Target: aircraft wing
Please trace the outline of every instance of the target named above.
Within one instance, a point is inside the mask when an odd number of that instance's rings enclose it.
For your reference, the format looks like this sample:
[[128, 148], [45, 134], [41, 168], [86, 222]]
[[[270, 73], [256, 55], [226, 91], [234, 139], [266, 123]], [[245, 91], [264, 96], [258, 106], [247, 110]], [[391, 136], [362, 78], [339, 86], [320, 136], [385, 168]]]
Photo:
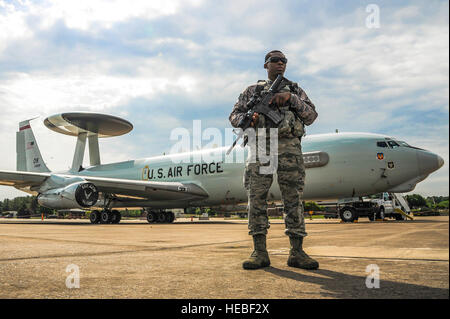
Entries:
[[[139, 181], [135, 180], [108, 178], [102, 177], [84, 176], [60, 174], [54, 174], [56, 175], [69, 178], [74, 177], [80, 177], [89, 182], [93, 183], [100, 192], [113, 194], [119, 197], [133, 199], [158, 200], [184, 200], [199, 199], [208, 197], [208, 193], [201, 187], [193, 183], [169, 182]], [[12, 186], [20, 189], [28, 187], [38, 186], [42, 184], [47, 178], [51, 177], [52, 173], [40, 173], [16, 171], [0, 171], [0, 185]]]
[[21, 188], [29, 186], [37, 186], [43, 183], [47, 178], [52, 175], [49, 173], [39, 173], [19, 171], [0, 171], [0, 185], [12, 186], [14, 187]]
[[161, 200], [187, 200], [205, 198], [209, 196], [205, 190], [199, 186], [193, 183], [169, 182], [164, 182], [142, 181], [88, 176], [79, 176], [87, 181], [92, 183], [97, 187], [100, 192], [113, 194], [120, 197], [128, 197], [138, 199]]

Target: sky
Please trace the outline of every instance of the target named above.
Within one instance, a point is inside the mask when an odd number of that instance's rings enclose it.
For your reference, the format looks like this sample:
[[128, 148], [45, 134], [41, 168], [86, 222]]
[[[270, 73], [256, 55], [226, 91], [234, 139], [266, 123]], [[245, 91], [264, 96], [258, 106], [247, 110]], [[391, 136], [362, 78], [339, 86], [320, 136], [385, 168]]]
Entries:
[[[16, 170], [15, 137], [19, 121], [39, 117], [31, 122], [42, 155], [51, 170], [66, 170], [71, 165], [76, 139], [49, 131], [43, 124], [45, 117], [62, 112], [85, 111], [109, 114], [125, 118], [134, 125], [133, 131], [123, 136], [100, 140], [102, 162], [107, 163], [159, 155], [171, 149], [170, 133], [176, 127], [192, 128], [194, 120], [201, 120], [202, 128], [216, 127], [222, 131], [230, 127], [228, 116], [238, 96], [247, 86], [267, 77], [263, 65], [265, 53], [274, 49], [282, 50], [289, 59], [285, 76], [302, 87], [316, 106], [319, 116], [316, 122], [307, 128], [307, 134], [342, 132], [365, 132], [389, 135], [438, 154], [446, 160], [444, 166], [417, 185], [413, 193], [424, 195], [449, 195], [449, 2], [432, 0], [416, 1], [334, 1], [328, 0], [306, 1], [299, 0], [285, 1], [245, 0], [233, 1], [173, 0], [154, 1], [104, 0], [12, 1], [0, 0], [0, 126], [0, 170]], [[23, 192], [0, 185], [0, 199], [24, 196]]]

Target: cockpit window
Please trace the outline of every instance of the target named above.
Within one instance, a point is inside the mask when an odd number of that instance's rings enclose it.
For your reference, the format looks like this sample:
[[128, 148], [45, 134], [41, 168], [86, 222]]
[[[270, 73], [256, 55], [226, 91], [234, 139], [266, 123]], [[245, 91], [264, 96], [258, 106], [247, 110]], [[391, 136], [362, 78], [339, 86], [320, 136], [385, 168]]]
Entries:
[[394, 141], [388, 141], [389, 146], [393, 148], [401, 147], [400, 146], [400, 145]]
[[403, 141], [397, 141], [401, 146], [415, 149], [422, 150], [423, 150], [423, 149], [416, 147], [410, 145]]
[[395, 139], [395, 141], [392, 139], [387, 137], [386, 136], [385, 141], [377, 141], [377, 147], [392, 148], [392, 149], [402, 147], [406, 147], [414, 149], [423, 150], [425, 150], [424, 149], [416, 147], [410, 145], [404, 141], [400, 141]]

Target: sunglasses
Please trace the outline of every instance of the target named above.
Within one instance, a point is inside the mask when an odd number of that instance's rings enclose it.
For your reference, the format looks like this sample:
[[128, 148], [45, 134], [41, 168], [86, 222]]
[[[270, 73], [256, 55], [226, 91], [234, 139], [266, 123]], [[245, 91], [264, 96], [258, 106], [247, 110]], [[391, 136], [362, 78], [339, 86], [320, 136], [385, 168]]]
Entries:
[[284, 63], [285, 64], [286, 64], [288, 60], [286, 59], [288, 58], [280, 57], [269, 57], [266, 62], [267, 63], [278, 63], [280, 61]]

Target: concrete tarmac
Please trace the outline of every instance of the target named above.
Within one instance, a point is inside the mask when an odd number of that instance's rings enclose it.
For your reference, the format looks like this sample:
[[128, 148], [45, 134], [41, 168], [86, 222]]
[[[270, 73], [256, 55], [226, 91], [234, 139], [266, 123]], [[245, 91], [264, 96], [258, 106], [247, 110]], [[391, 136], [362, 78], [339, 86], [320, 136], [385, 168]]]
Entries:
[[[259, 270], [242, 270], [242, 262], [252, 252], [252, 243], [245, 220], [212, 219], [208, 221], [180, 219], [171, 224], [149, 224], [142, 220], [123, 221], [118, 225], [92, 225], [86, 220], [32, 220], [0, 219], [0, 298], [252, 298], [449, 298], [449, 216], [416, 217], [414, 221], [371, 222], [361, 219], [359, 223], [341, 223], [337, 220], [306, 220], [308, 236], [304, 242], [306, 252], [320, 262], [320, 270], [310, 271], [288, 267], [286, 263], [289, 251], [289, 240], [284, 234], [283, 220], [272, 220], [267, 243], [272, 266]], [[80, 275], [79, 288], [68, 289], [66, 285], [67, 278], [74, 275], [73, 268], [66, 272], [68, 265], [77, 265]], [[379, 288], [367, 288], [366, 282], [375, 283], [367, 278], [370, 269], [379, 271]]]

